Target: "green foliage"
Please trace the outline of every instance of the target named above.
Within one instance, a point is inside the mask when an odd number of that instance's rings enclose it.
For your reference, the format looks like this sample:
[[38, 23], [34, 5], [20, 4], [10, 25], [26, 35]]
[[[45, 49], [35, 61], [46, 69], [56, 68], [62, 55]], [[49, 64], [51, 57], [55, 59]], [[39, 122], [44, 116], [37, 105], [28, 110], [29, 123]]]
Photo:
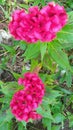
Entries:
[[62, 45], [65, 45], [62, 47], [66, 49], [67, 48], [72, 49], [73, 47], [73, 24], [67, 24], [57, 35], [57, 39], [59, 40]]
[[25, 52], [22, 56], [25, 57], [26, 62], [27, 60], [35, 58], [39, 55], [40, 51], [40, 44], [38, 43], [36, 44], [32, 44], [28, 46]]
[[60, 130], [61, 126], [60, 126], [56, 125], [58, 126], [53, 126], [51, 130]]
[[26, 43], [25, 45], [24, 41], [20, 41], [19, 44], [21, 49], [24, 50], [26, 49]]
[[4, 123], [4, 124], [0, 126], [0, 129], [3, 130], [8, 130], [8, 123]]
[[44, 44], [41, 43], [40, 47], [41, 55], [41, 59], [42, 61], [44, 57], [46, 52], [47, 46], [47, 44], [43, 43]]
[[68, 23], [57, 35], [57, 38], [63, 47], [63, 49], [67, 49], [65, 48], [70, 49], [72, 49], [73, 47], [73, 11], [71, 12], [69, 12], [68, 15], [69, 16]]
[[52, 126], [51, 121], [52, 120], [45, 118], [44, 117], [42, 121], [44, 126], [47, 127], [47, 130], [51, 130], [51, 124]]
[[4, 130], [6, 127], [6, 130], [10, 130], [10, 129], [12, 126], [12, 120], [13, 116], [9, 108], [8, 110], [4, 111], [6, 110], [0, 112], [0, 129]]
[[73, 129], [73, 115], [71, 115], [71, 112], [68, 116], [69, 122], [69, 127], [72, 127]]
[[26, 123], [24, 122], [18, 122], [18, 130], [26, 130]]
[[6, 0], [0, 0], [0, 4], [3, 5], [5, 4]]
[[[48, 118], [49, 119], [54, 120], [52, 116], [50, 108], [46, 102], [43, 106], [42, 108], [41, 106], [37, 108], [37, 112], [43, 116], [44, 118]], [[45, 108], [46, 107], [48, 108]]]
[[[73, 56], [72, 52], [73, 46], [73, 11], [69, 11], [68, 14], [69, 19], [66, 26], [60, 31], [58, 33], [56, 39], [51, 42], [47, 43], [42, 43], [39, 41], [35, 44], [27, 44], [26, 42], [22, 41], [12, 41], [15, 42], [11, 45], [7, 45], [3, 43], [1, 44], [0, 45], [2, 48], [0, 54], [2, 53], [1, 57], [0, 66], [1, 70], [0, 71], [0, 78], [2, 74], [2, 69], [4, 70], [8, 70], [9, 72], [9, 69], [16, 81], [8, 82], [4, 83], [3, 81], [0, 81], [0, 97], [1, 95], [0, 102], [1, 106], [0, 107], [0, 130], [13, 130], [15, 126], [14, 122], [14, 118], [9, 107], [13, 94], [17, 91], [23, 89], [23, 86], [19, 86], [17, 82], [18, 78], [22, 76], [27, 70], [25, 66], [29, 61], [30, 66], [29, 68], [30, 72], [35, 72], [39, 71], [39, 75], [45, 85], [45, 96], [44, 96], [42, 104], [38, 107], [36, 111], [43, 116], [42, 121], [42, 122], [44, 126], [45, 127], [49, 130], [60, 130], [61, 127], [63, 127], [64, 122], [67, 118], [69, 121], [69, 127], [73, 127], [73, 117], [72, 112], [70, 112], [69, 108], [73, 109], [73, 86], [72, 82], [73, 74], [73, 66], [72, 68], [73, 60]], [[22, 3], [19, 3], [19, 2], [15, 0], [14, 2], [10, 1], [9, 0], [7, 5], [5, 0], [0, 0], [1, 8], [4, 14], [6, 20], [9, 20], [11, 11], [16, 9], [14, 8], [25, 8], [26, 10], [27, 11], [31, 4], [33, 6], [39, 5], [40, 8], [46, 4], [46, 2], [50, 2], [50, 0], [45, 0], [47, 1], [41, 0], [42, 1], [36, 0], [26, 0]], [[65, 6], [67, 10], [71, 10], [73, 7], [72, 1], [71, 0], [66, 2], [62, 1], [55, 0], [55, 2], [62, 4], [60, 5], [65, 4]], [[16, 123], [18, 130], [24, 130], [28, 129], [26, 127], [27, 123], [23, 121], [19, 122], [17, 121]], [[21, 74], [17, 73], [16, 69], [15, 72], [12, 67], [16, 66], [23, 60], [22, 64], [19, 69], [20, 69], [22, 65], [22, 69]], [[12, 69], [8, 68], [8, 64], [11, 59], [11, 68]], [[40, 68], [42, 69], [40, 71], [39, 67]], [[18, 60], [21, 59], [20, 61]], [[15, 63], [18, 62], [17, 64]], [[10, 63], [9, 66], [10, 68]]]
[[11, 46], [3, 44], [0, 45], [6, 49], [6, 51], [7, 51], [11, 53], [12, 55], [15, 54], [15, 49], [13, 48], [11, 48]]
[[[60, 127], [61, 127], [59, 123], [63, 124], [61, 123], [63, 123], [65, 119], [65, 115], [63, 113], [62, 115], [63, 109], [62, 110], [63, 106], [60, 102], [62, 95], [61, 93], [60, 95], [60, 91], [56, 90], [49, 89], [47, 93], [48, 95], [47, 94], [45, 98], [44, 96], [43, 102], [41, 106], [37, 108], [37, 112], [43, 116], [42, 122], [43, 122], [44, 127], [47, 127], [47, 130], [52, 130], [57, 128], [60, 129]], [[54, 123], [59, 125], [57, 126], [52, 126], [52, 122], [54, 125]]]
[[73, 23], [73, 11], [69, 11], [71, 12], [68, 12], [68, 18], [69, 16], [68, 20], [69, 18], [68, 23], [71, 24]]
[[67, 74], [66, 72], [66, 82], [68, 87], [71, 87], [72, 83], [72, 75], [69, 71]]
[[56, 63], [60, 65], [60, 67], [64, 68], [62, 69], [66, 69], [70, 70], [70, 66], [69, 63], [68, 58], [65, 52], [61, 50], [61, 47], [58, 47], [58, 45], [59, 43], [54, 44], [56, 43], [54, 42], [50, 43], [48, 45], [48, 50], [49, 54], [56, 62]]
[[60, 113], [55, 113], [57, 114], [54, 114], [55, 123], [59, 123], [63, 121], [65, 119], [64, 115]]

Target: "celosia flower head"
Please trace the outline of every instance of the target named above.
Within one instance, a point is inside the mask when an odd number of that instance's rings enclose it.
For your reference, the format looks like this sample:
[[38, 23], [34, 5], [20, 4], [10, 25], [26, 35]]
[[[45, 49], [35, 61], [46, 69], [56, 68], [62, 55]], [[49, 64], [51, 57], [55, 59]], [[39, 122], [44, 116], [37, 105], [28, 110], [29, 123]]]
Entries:
[[14, 94], [14, 95], [10, 104], [11, 110], [13, 114], [16, 118], [17, 120], [22, 121], [23, 120], [27, 122], [30, 120], [28, 119], [35, 119], [33, 120], [41, 118], [41, 115], [37, 114], [33, 106], [33, 100], [31, 95], [27, 93], [29, 92], [28, 91], [22, 90], [19, 91]]
[[44, 85], [42, 81], [38, 76], [37, 74], [28, 72], [26, 73], [25, 73], [23, 78], [19, 78], [18, 83], [19, 85], [23, 85], [25, 88], [25, 90], [30, 90], [30, 92], [33, 98], [33, 100], [36, 100], [38, 104], [42, 102], [42, 99], [44, 95], [44, 90], [45, 92], [44, 87]]
[[29, 43], [36, 43], [39, 39], [42, 42], [47, 42], [51, 41], [56, 37], [56, 33], [62, 29], [65, 25], [67, 22], [67, 14], [63, 6], [58, 5], [60, 4], [55, 4], [54, 2], [50, 2], [47, 6], [45, 6], [41, 9], [38, 8], [38, 6], [33, 7], [29, 8], [28, 14], [24, 9], [18, 10], [16, 10], [12, 15], [12, 19], [9, 24], [9, 28], [10, 32], [13, 36], [15, 39], [19, 40], [23, 40]]
[[44, 88], [44, 84], [43, 84], [41, 79], [39, 78], [37, 74], [33, 73], [32, 73], [28, 72], [30, 73], [25, 73], [23, 78], [19, 78], [18, 83], [19, 85], [23, 85], [24, 86], [24, 90], [21, 90], [17, 92], [14, 94], [12, 99], [10, 103], [10, 107], [13, 114], [16, 118], [17, 120], [21, 121], [23, 120], [27, 122], [31, 119], [35, 120], [38, 119], [42, 118], [42, 116], [36, 112], [36, 108], [38, 108], [38, 107], [42, 102], [42, 101], [44, 94], [45, 90]]

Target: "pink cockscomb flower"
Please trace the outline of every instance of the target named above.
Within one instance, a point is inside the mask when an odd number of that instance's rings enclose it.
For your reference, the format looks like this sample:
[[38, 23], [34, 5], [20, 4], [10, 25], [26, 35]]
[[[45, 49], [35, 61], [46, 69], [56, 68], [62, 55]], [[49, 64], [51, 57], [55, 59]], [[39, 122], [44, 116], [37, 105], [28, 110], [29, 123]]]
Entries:
[[28, 14], [25, 10], [21, 9], [23, 10], [16, 10], [12, 15], [12, 19], [9, 24], [9, 28], [10, 32], [13, 36], [15, 39], [19, 40], [23, 40], [29, 43], [36, 43], [39, 39], [42, 42], [49, 42], [53, 40], [54, 39], [55, 39], [57, 32], [61, 30], [65, 25], [66, 24], [68, 19], [67, 14], [63, 6], [58, 5], [60, 4], [55, 4], [54, 2], [50, 2], [47, 6], [45, 6], [41, 9], [38, 8], [38, 6], [36, 6], [29, 8]]
[[60, 30], [61, 30], [64, 25], [65, 27], [65, 23], [66, 24], [68, 19], [67, 14], [63, 6], [58, 5], [60, 4], [55, 4], [54, 2], [50, 2], [49, 4], [41, 9], [41, 13], [45, 16], [47, 16], [47, 18], [49, 18], [50, 23], [51, 21], [50, 31], [51, 29], [52, 33], [56, 33]]
[[45, 91], [44, 85], [42, 81], [38, 76], [37, 74], [28, 72], [26, 73], [25, 73], [23, 78], [19, 78], [18, 83], [19, 85], [23, 85], [24, 86], [24, 90], [21, 90], [15, 93], [11, 101], [10, 106], [12, 112], [15, 117], [20, 121], [24, 120], [24, 121], [28, 122], [31, 119], [35, 120], [38, 119], [42, 118], [42, 116], [36, 112], [36, 108], [38, 108], [38, 107], [42, 102], [42, 101]]
[[29, 90], [31, 95], [32, 95], [34, 103], [36, 100], [38, 105], [40, 103], [42, 102], [42, 98], [43, 98], [45, 92], [44, 85], [42, 81], [37, 74], [28, 72], [26, 73], [25, 73], [23, 78], [19, 78], [18, 83], [19, 85], [23, 85], [25, 88], [25, 90]]
[[38, 114], [35, 110], [35, 107], [32, 105], [36, 103], [33, 103], [33, 99], [31, 95], [32, 94], [27, 93], [29, 92], [25, 90], [21, 90], [17, 92], [16, 92], [13, 97], [10, 103], [10, 107], [13, 115], [15, 116], [17, 120], [22, 121], [22, 120], [27, 122], [31, 119], [37, 120], [35, 119], [40, 119], [42, 116]]
[[24, 41], [32, 43], [37, 42], [38, 39], [35, 37], [34, 33], [37, 27], [37, 16], [35, 16], [39, 13], [38, 8], [39, 7], [35, 7], [31, 9], [29, 9], [29, 13], [28, 14], [24, 11], [26, 10], [21, 9], [23, 10], [16, 10], [12, 15], [12, 19], [10, 23], [9, 24], [9, 28], [10, 32], [16, 40], [24, 40]]

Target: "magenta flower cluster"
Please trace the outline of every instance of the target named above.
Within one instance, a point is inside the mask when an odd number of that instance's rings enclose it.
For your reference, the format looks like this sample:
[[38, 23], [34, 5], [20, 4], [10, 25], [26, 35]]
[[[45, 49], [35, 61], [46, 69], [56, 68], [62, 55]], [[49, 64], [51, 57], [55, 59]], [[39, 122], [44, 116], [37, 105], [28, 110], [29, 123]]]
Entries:
[[24, 74], [24, 78], [19, 78], [18, 83], [19, 85], [23, 85], [24, 86], [24, 90], [20, 90], [14, 94], [13, 98], [12, 99], [10, 104], [11, 110], [13, 114], [17, 119], [17, 120], [21, 121], [23, 120], [27, 122], [31, 119], [35, 120], [38, 119], [42, 118], [42, 116], [36, 112], [36, 108], [42, 103], [42, 101], [44, 94], [45, 91], [43, 82], [42, 81], [38, 76], [37, 74], [28, 72], [29, 73], [26, 73]]
[[67, 14], [64, 8], [64, 7], [54, 3], [55, 2], [51, 2], [46, 6], [45, 6], [41, 9], [38, 8], [38, 6], [33, 7], [29, 8], [28, 14], [24, 9], [18, 10], [16, 10], [12, 15], [12, 19], [9, 24], [9, 28], [10, 32], [13, 36], [15, 39], [19, 40], [23, 40], [29, 43], [36, 43], [39, 39], [42, 42], [49, 42], [53, 40], [53, 39], [57, 37], [56, 36], [57, 32], [60, 31], [67, 22]]

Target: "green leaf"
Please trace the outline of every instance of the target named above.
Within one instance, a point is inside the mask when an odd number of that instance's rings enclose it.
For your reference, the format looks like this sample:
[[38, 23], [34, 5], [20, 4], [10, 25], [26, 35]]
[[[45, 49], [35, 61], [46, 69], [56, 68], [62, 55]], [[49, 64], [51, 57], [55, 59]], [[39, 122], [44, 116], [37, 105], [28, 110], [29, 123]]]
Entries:
[[59, 33], [58, 31], [57, 38], [60, 42], [62, 44], [63, 48], [68, 48], [72, 49], [73, 47], [73, 23], [71, 24], [67, 24]]
[[72, 74], [69, 72], [67, 72], [66, 75], [66, 83], [68, 87], [71, 87], [72, 83]]
[[48, 51], [49, 55], [54, 59], [52, 60], [55, 60], [58, 65], [59, 63], [59, 66], [65, 69], [70, 70], [71, 69], [69, 63], [67, 55], [64, 51], [63, 52], [59, 46], [58, 48], [58, 45], [53, 42], [51, 43], [49, 43], [48, 46]]
[[47, 128], [47, 130], [52, 130], [51, 127], [51, 125], [52, 121], [46, 118], [44, 118], [43, 117], [42, 122], [45, 128], [46, 126]]
[[43, 6], [45, 6], [45, 2], [46, 4], [45, 0], [41, 0], [42, 7]]
[[18, 122], [18, 130], [26, 130], [26, 129], [22, 123], [23, 122]]
[[58, 97], [62, 96], [61, 92], [57, 90], [54, 90], [50, 89], [47, 97], [50, 99], [54, 99]]
[[40, 46], [41, 55], [41, 59], [42, 61], [46, 52], [47, 47], [47, 43], [41, 43]]
[[6, 112], [6, 121], [8, 121], [8, 122], [13, 118], [13, 114], [12, 114], [10, 109], [9, 108]]
[[[57, 66], [57, 64], [53, 64], [53, 59], [49, 56], [50, 55], [46, 53], [43, 59], [43, 67], [44, 67], [50, 71], [51, 71], [52, 74], [55, 73]], [[49, 82], [49, 81], [50, 80], [46, 81]], [[46, 58], [45, 59], [45, 57], [46, 57]]]
[[54, 121], [55, 119], [54, 123], [60, 123], [64, 121], [65, 117], [63, 114], [60, 113], [56, 113], [52, 116], [54, 116]]
[[37, 57], [40, 53], [40, 44], [38, 43], [36, 44], [34, 44], [28, 45], [28, 47], [25, 52], [22, 56], [26, 58], [24, 59], [27, 60]]
[[13, 117], [12, 113], [11, 112], [9, 108], [6, 112], [4, 112], [0, 113], [0, 128], [4, 129], [3, 128], [3, 127], [6, 123], [7, 124], [6, 128], [7, 126], [7, 130], [8, 130], [8, 123], [10, 123], [10, 122]]
[[21, 75], [15, 72], [11, 72], [16, 80], [18, 80], [18, 77], [19, 79]]
[[73, 115], [69, 115], [68, 120], [69, 118], [69, 127], [73, 127]]
[[71, 12], [68, 12], [68, 24], [73, 24], [73, 11], [69, 11]]
[[3, 0], [0, 0], [0, 4], [4, 3], [3, 2]]
[[16, 53], [14, 48], [12, 46], [6, 45], [1, 43], [0, 45], [3, 47], [9, 52], [14, 55]]
[[73, 54], [69, 56], [69, 60], [73, 59]]
[[0, 130], [8, 130], [8, 123], [6, 121], [4, 124], [3, 122], [3, 126], [1, 123], [0, 127]]
[[31, 73], [33, 71], [38, 64], [38, 60], [32, 59], [31, 64], [31, 69], [30, 67]]
[[[37, 109], [37, 112], [43, 116], [45, 118], [49, 119], [54, 120], [52, 116], [51, 111], [48, 104], [47, 106], [46, 104], [46, 108], [44, 103], [42, 108], [40, 105]], [[48, 110], [47, 108], [48, 106]]]
[[63, 93], [71, 95], [69, 94], [72, 94], [72, 92], [63, 88], [59, 87], [59, 91], [60, 89]]
[[29, 7], [29, 5], [25, 4], [19, 4], [20, 7], [26, 9], [30, 8]]
[[0, 85], [3, 85], [4, 84], [1, 80], [0, 83]]
[[35, 0], [37, 1], [34, 1], [33, 6], [39, 5], [40, 1], [39, 0]]
[[0, 115], [0, 124], [1, 126], [2, 122], [4, 122], [6, 115], [4, 114], [5, 115], [1, 114]]
[[24, 41], [20, 41], [19, 44], [21, 49], [24, 50], [26, 49], [26, 45]]
[[16, 55], [14, 55], [12, 59], [12, 65], [14, 65], [16, 60]]
[[10, 98], [11, 98], [14, 93], [18, 90], [23, 89], [23, 86], [19, 86], [17, 82], [15, 81], [11, 82], [8, 82], [1, 86], [1, 90], [0, 91], [4, 93], [4, 94]]
[[21, 122], [25, 128], [24, 130], [26, 130], [26, 124], [28, 124], [24, 121]]
[[61, 128], [61, 126], [57, 126], [59, 125], [55, 126], [52, 126], [52, 129], [50, 130], [60, 130]]
[[0, 103], [3, 103], [4, 99], [5, 98], [0, 98]]
[[10, 120], [8, 123], [8, 130], [13, 130], [13, 126], [14, 128], [13, 124], [13, 120]]

